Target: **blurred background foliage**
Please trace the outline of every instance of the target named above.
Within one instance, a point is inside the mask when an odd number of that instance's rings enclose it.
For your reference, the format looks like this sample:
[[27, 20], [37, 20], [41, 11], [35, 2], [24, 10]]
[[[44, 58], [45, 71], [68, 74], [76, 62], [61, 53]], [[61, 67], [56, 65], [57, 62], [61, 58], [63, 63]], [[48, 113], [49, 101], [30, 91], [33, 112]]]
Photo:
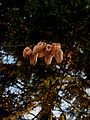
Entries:
[[[1, 0], [0, 3], [0, 120], [21, 120], [26, 119], [27, 114], [32, 115], [33, 116], [27, 119], [37, 120], [81, 120], [90, 120], [90, 26], [90, 0], [60, 0], [62, 1], [56, 0], [24, 0], [26, 1], [18, 0]], [[46, 66], [43, 59], [38, 60], [37, 64], [34, 66], [29, 65], [29, 60], [24, 59], [22, 55], [23, 49], [27, 46], [33, 47], [40, 41], [44, 41], [47, 43], [57, 42], [61, 43], [62, 49], [64, 53], [64, 57], [63, 62], [58, 66], [53, 59], [52, 65]], [[36, 115], [34, 109], [38, 108], [39, 111]]]

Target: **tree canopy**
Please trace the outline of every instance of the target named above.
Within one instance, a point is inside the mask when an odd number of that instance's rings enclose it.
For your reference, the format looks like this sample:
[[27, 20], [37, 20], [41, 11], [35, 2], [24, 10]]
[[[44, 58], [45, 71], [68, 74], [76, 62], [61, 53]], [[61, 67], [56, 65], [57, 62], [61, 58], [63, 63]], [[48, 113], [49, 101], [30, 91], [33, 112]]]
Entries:
[[[1, 0], [0, 5], [1, 9], [0, 10], [0, 120], [21, 120], [26, 119], [27, 113], [33, 116], [30, 120], [74, 120], [89, 120], [90, 118], [90, 57], [90, 0], [45, 0], [47, 1], [41, 0], [24, 0], [26, 1], [18, 0]], [[23, 58], [23, 49], [28, 46], [32, 47], [38, 43], [39, 41], [43, 41], [47, 43], [55, 42], [60, 43], [64, 54], [64, 58], [61, 64], [56, 64], [54, 60], [53, 60], [51, 65], [45, 65], [44, 60], [40, 58], [35, 66], [30, 65], [29, 60]], [[32, 111], [36, 110], [38, 108], [39, 112], [36, 114]]]

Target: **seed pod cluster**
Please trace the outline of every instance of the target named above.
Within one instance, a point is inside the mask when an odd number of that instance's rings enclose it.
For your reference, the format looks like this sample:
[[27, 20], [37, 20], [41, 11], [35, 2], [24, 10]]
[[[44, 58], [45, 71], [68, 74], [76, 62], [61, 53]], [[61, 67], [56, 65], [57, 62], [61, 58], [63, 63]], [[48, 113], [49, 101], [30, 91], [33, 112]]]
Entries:
[[42, 58], [43, 56], [46, 65], [47, 65], [51, 64], [53, 57], [55, 59], [57, 64], [60, 64], [62, 62], [63, 58], [63, 50], [62, 52], [60, 43], [56, 43], [48, 44], [44, 42], [41, 41], [37, 43], [38, 44], [34, 46], [33, 49], [33, 50], [28, 47], [26, 47], [23, 51], [23, 57], [29, 59], [30, 60], [30, 64], [33, 65], [35, 65], [37, 62], [38, 58]]

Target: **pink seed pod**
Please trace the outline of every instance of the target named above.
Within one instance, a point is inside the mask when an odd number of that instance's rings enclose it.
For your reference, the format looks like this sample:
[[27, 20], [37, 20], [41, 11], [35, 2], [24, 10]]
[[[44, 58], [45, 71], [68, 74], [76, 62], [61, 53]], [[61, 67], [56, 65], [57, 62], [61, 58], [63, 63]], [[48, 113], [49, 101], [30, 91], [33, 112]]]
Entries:
[[41, 53], [41, 51], [43, 51], [46, 46], [46, 43], [45, 42], [41, 42], [41, 41], [36, 45], [34, 46], [33, 50], [33, 54]]
[[29, 59], [30, 57], [30, 63], [31, 65], [35, 65], [37, 63], [38, 55], [39, 54], [33, 54], [33, 52], [31, 53]]
[[52, 54], [55, 59], [58, 65], [59, 64], [62, 62], [63, 58], [63, 50], [62, 52], [60, 43], [52, 43]]
[[52, 43], [52, 54], [53, 54], [57, 53], [55, 52], [58, 51], [62, 48], [61, 47], [60, 43]]
[[57, 64], [60, 64], [62, 62], [63, 58], [63, 51], [60, 49], [57, 51], [56, 52], [54, 55], [55, 61], [56, 59]]
[[51, 53], [52, 49], [52, 45], [48, 44], [47, 43], [45, 51], [45, 55], [44, 60], [46, 64], [47, 65], [51, 64], [53, 56]]
[[29, 47], [26, 47], [23, 51], [23, 56], [24, 58], [28, 58], [29, 54], [31, 50]]
[[46, 65], [50, 65], [52, 61], [53, 56], [50, 54], [46, 54], [44, 58], [44, 60], [46, 64]]

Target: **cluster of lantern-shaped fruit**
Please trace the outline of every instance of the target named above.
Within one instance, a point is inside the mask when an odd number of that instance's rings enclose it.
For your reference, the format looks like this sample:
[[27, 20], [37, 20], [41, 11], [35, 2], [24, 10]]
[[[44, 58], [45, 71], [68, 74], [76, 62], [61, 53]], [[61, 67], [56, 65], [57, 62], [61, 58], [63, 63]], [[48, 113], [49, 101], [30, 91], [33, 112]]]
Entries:
[[41, 41], [37, 43], [38, 44], [34, 46], [33, 49], [33, 51], [31, 48], [27, 47], [23, 50], [23, 57], [29, 59], [30, 60], [30, 64], [33, 65], [35, 65], [37, 62], [38, 58], [44, 58], [44, 60], [46, 64], [47, 65], [51, 64], [53, 57], [55, 59], [57, 64], [60, 64], [62, 62], [63, 58], [63, 50], [62, 52], [60, 43], [54, 43], [48, 44], [44, 42]]

